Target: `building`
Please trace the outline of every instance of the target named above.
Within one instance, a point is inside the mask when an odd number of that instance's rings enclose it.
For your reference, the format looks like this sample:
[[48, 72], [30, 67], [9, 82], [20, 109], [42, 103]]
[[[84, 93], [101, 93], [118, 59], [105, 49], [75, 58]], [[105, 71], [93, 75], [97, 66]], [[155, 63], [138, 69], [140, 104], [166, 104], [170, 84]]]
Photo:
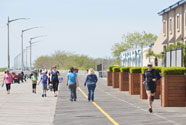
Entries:
[[182, 66], [182, 54], [181, 50], [173, 50], [169, 52], [166, 52], [167, 45], [176, 44], [177, 41], [179, 41], [185, 44], [186, 42], [186, 0], [181, 0], [176, 3], [172, 5], [167, 8], [163, 9], [162, 11], [158, 13], [161, 17], [162, 15], [162, 29], [159, 36], [157, 40], [152, 48], [153, 52], [158, 54], [164, 52], [166, 57], [166, 60], [164, 65], [168, 67], [171, 66]]
[[154, 58], [153, 57], [149, 59], [146, 58], [146, 50], [150, 48], [148, 48], [138, 49], [126, 51], [127, 52], [122, 52], [120, 56], [121, 60], [121, 65], [124, 66], [147, 66], [145, 65], [149, 62], [155, 64], [155, 62], [160, 66], [164, 66], [168, 67], [175, 66], [183, 66], [182, 49], [178, 49], [174, 50], [166, 51], [167, 46], [171, 45], [172, 44], [176, 45], [178, 40], [179, 41], [185, 44], [186, 44], [186, 0], [181, 0], [158, 13], [162, 18], [162, 28], [157, 40], [154, 44], [151, 49], [155, 54], [160, 54], [165, 55], [165, 60], [164, 58], [160, 59]]
[[144, 47], [146, 48], [131, 49], [127, 51], [121, 52], [120, 56], [121, 62], [121, 66], [125, 67], [129, 66], [136, 67], [140, 67], [147, 66], [148, 63], [152, 61], [151, 60], [150, 58], [146, 58], [146, 53], [149, 51], [147, 50], [151, 47]]

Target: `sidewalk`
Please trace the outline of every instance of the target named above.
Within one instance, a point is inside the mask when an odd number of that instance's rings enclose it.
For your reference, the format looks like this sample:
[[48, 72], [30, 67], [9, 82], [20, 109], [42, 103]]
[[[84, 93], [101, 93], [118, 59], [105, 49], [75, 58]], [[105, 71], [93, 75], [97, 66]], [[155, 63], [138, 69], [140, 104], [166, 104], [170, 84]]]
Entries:
[[49, 91], [48, 90], [47, 96], [49, 97], [45, 98], [41, 98], [41, 83], [37, 88], [37, 94], [33, 94], [31, 88], [32, 88], [31, 84], [32, 85], [30, 80], [27, 81], [29, 82], [18, 84], [12, 84], [11, 94], [9, 95], [6, 94], [5, 85], [2, 89], [2, 87], [0, 87], [0, 125], [52, 125], [55, 111], [57, 98], [53, 97], [53, 93]]
[[[180, 107], [182, 108], [176, 107], [164, 108], [160, 106], [160, 100], [155, 100], [153, 107], [154, 112], [151, 115], [148, 110], [147, 100], [141, 100], [138, 95], [132, 96], [127, 93], [129, 92], [122, 92], [118, 89], [114, 89], [106, 85], [106, 80], [100, 78], [96, 88], [95, 95], [95, 103], [101, 107], [101, 109], [111, 116], [111, 118], [121, 125], [178, 125], [186, 125], [186, 107]], [[110, 120], [92, 103], [87, 101], [87, 99], [77, 88], [77, 95], [78, 97], [77, 102], [69, 102], [69, 93], [68, 89], [65, 85], [66, 81], [61, 84], [60, 90], [60, 94], [58, 98], [55, 116], [54, 121], [54, 125], [75, 125], [73, 124], [80, 125], [113, 125], [112, 120]], [[79, 79], [80, 87], [87, 95], [87, 88], [83, 86], [84, 78], [85, 80], [85, 75], [78, 74]]]

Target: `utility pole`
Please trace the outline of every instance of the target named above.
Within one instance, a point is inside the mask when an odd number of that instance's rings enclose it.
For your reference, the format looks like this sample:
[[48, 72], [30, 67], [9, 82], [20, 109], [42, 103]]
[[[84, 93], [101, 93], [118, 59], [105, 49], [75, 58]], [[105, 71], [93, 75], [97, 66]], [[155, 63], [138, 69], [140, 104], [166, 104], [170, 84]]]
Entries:
[[33, 42], [31, 41], [34, 39], [36, 39], [42, 37], [46, 37], [46, 35], [40, 35], [42, 36], [38, 36], [30, 38], [29, 44], [30, 46], [30, 70], [32, 70], [32, 44], [34, 44], [39, 42], [41, 41]]
[[29, 29], [22, 30], [21, 35], [21, 66], [23, 71], [24, 69], [24, 51], [23, 47], [24, 41], [23, 43], [24, 35], [23, 37], [24, 33], [25, 32], [33, 29], [40, 28], [42, 27], [33, 27], [31, 28], [27, 28]]
[[8, 63], [8, 69], [10, 69], [10, 40], [9, 35], [10, 37], [9, 30], [9, 24], [12, 22], [19, 20], [26, 20], [30, 18], [19, 18], [11, 20], [10, 20], [8, 16], [7, 26], [8, 30], [7, 31], [7, 38], [8, 36], [7, 41], [8, 39], [7, 44], [8, 45], [7, 48], [8, 53], [7, 51]]

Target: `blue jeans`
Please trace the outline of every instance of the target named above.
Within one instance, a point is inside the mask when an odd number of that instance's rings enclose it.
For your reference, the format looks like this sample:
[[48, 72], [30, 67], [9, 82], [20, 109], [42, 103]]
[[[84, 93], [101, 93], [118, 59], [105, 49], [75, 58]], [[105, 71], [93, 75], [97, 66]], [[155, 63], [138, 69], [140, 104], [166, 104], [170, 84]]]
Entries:
[[91, 84], [87, 84], [88, 90], [88, 100], [90, 100], [94, 101], [94, 93], [96, 86], [96, 84], [95, 84], [89, 83]]
[[69, 84], [70, 95], [70, 99], [76, 99], [77, 98], [76, 91], [76, 84]]

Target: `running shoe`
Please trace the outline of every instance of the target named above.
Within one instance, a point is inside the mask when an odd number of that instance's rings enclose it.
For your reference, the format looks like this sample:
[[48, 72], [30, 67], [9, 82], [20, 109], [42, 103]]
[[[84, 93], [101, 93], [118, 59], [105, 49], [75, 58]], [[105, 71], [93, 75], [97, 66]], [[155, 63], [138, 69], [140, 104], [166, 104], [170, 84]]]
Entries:
[[152, 113], [153, 112], [151, 107], [150, 109], [149, 107], [149, 112]]

